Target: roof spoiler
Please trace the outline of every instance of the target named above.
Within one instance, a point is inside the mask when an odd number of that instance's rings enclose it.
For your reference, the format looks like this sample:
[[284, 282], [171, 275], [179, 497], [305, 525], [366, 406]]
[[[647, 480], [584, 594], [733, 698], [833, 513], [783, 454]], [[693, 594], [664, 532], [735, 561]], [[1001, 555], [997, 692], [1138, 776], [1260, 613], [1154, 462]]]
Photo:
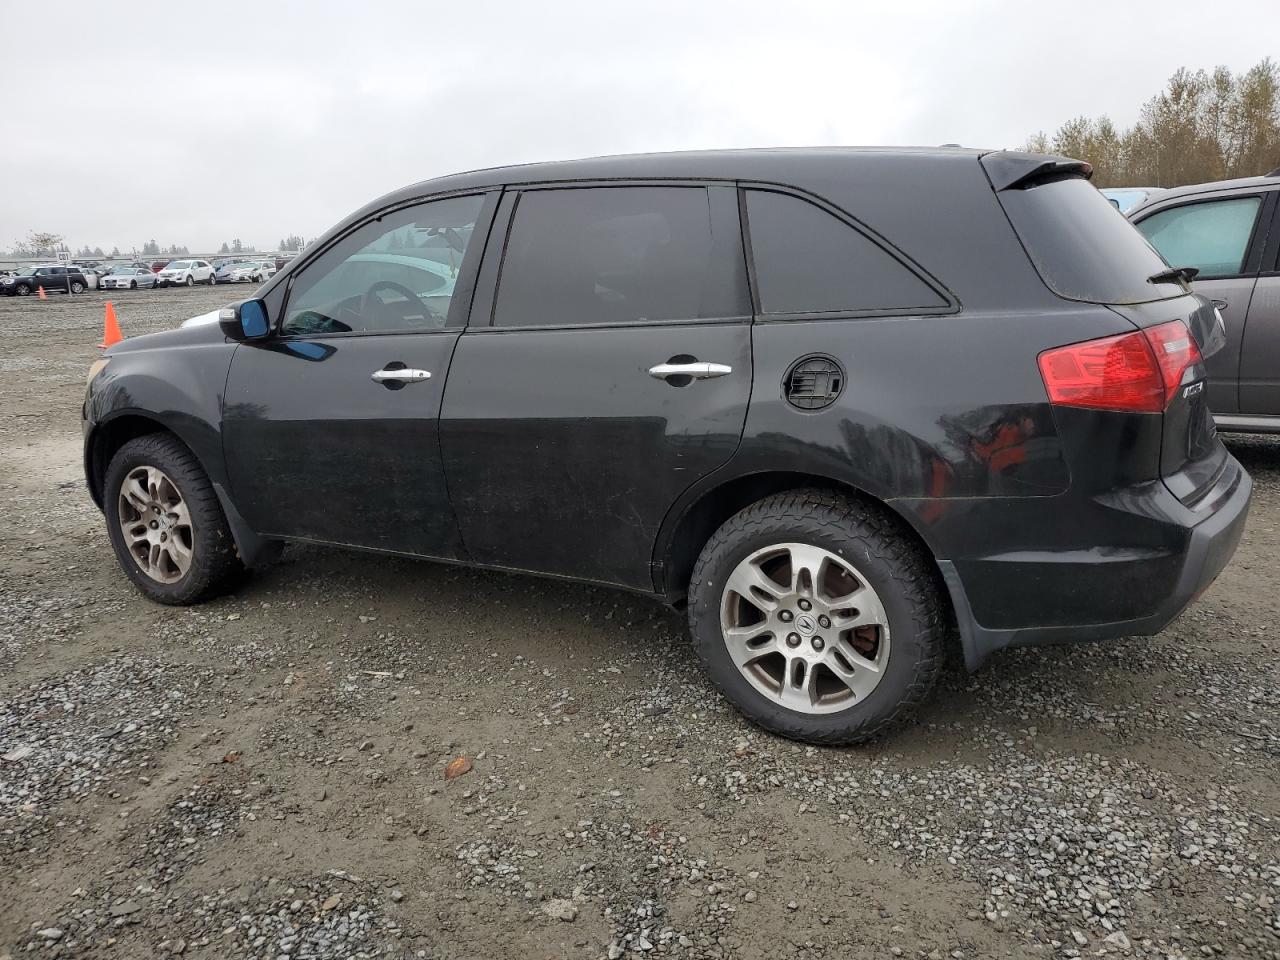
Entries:
[[1045, 183], [1074, 177], [1090, 179], [1093, 172], [1092, 165], [1083, 161], [1062, 157], [1006, 151], [1001, 151], [982, 156], [981, 162], [995, 190], [1025, 189]]

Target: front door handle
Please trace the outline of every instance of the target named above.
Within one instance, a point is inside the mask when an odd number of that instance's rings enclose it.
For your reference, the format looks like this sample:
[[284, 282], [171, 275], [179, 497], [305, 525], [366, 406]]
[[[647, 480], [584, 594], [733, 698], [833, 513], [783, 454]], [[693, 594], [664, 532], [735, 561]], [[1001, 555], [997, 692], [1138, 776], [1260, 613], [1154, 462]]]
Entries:
[[710, 379], [724, 376], [732, 373], [732, 367], [725, 364], [706, 362], [673, 363], [667, 362], [650, 367], [648, 372], [652, 377], [665, 380], [672, 377], [688, 377], [695, 380]]
[[406, 383], [425, 381], [431, 377], [430, 372], [421, 369], [403, 368], [396, 369], [382, 369], [374, 371], [371, 375], [372, 380], [379, 383], [393, 382]]

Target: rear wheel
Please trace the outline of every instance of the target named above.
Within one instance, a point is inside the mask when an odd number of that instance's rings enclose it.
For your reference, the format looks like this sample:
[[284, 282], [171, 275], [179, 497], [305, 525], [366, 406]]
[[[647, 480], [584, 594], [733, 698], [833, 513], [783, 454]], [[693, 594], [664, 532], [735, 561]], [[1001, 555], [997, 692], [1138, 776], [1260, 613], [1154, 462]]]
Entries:
[[726, 522], [703, 548], [689, 587], [690, 627], [697, 651], [712, 681], [747, 717], [774, 733], [808, 742], [833, 745], [863, 742], [894, 726], [929, 694], [941, 668], [945, 617], [935, 572], [915, 543], [881, 510], [824, 490], [802, 490], [775, 495], [753, 504]]
[[86, 288], [84, 283], [77, 281], [73, 281], [70, 286], [70, 289], [73, 294], [78, 294], [83, 293]]
[[133, 439], [121, 447], [108, 466], [104, 487], [104, 502], [110, 540], [122, 569], [144, 595], [163, 604], [182, 605], [203, 601], [232, 585], [244, 571], [220, 504], [210, 482], [191, 451], [169, 433], [155, 433]]

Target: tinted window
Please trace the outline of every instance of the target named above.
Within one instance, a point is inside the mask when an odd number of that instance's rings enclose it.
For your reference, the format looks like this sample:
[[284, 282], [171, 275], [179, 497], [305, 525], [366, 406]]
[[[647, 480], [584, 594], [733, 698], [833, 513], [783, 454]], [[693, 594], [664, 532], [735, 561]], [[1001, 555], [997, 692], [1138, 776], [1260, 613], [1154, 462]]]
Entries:
[[[725, 236], [714, 244], [709, 192], [702, 188], [667, 187], [600, 188], [528, 191], [519, 199], [508, 241], [495, 308], [494, 324], [505, 326], [630, 323], [749, 315], [739, 241]], [[736, 262], [725, 254], [736, 247]]]
[[1183, 295], [1183, 286], [1175, 280], [1158, 284], [1148, 283], [1147, 278], [1167, 269], [1168, 265], [1105, 197], [1085, 179], [1073, 177], [1019, 189], [1004, 189], [997, 195], [1045, 284], [1059, 296], [1071, 300], [1102, 303], [1138, 303]]
[[1201, 278], [1232, 276], [1240, 273], [1261, 202], [1257, 196], [1194, 203], [1162, 210], [1141, 221], [1136, 226], [1170, 265], [1197, 267]]
[[353, 232], [300, 272], [294, 283], [281, 332], [308, 335], [345, 332], [402, 332], [443, 328], [448, 320], [456, 280], [484, 202], [479, 195], [435, 201], [394, 212]]
[[909, 269], [872, 240], [821, 207], [800, 198], [768, 191], [748, 190], [747, 195], [748, 222], [762, 312], [776, 314], [932, 309], [946, 306], [946, 301]]

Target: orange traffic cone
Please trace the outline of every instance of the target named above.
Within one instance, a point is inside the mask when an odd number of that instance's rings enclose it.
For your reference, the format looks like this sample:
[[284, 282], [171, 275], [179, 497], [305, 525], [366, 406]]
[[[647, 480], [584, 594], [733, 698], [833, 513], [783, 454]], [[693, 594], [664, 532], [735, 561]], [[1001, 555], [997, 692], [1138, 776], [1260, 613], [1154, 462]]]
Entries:
[[44, 290], [42, 284], [37, 290], [38, 299], [43, 300], [47, 299], [47, 296]]
[[103, 341], [97, 346], [104, 349], [120, 342], [124, 339], [120, 330], [112, 302], [107, 302], [105, 306], [104, 329]]

